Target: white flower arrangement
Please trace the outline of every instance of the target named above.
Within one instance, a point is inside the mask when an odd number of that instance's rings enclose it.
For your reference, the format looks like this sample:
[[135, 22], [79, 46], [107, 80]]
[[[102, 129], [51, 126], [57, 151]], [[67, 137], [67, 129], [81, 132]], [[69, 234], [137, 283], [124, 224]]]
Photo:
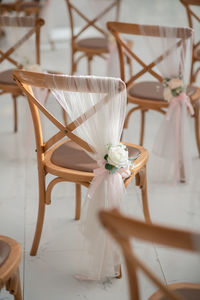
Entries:
[[164, 91], [163, 93], [164, 99], [170, 102], [172, 98], [176, 97], [184, 91], [184, 85], [183, 81], [180, 77], [178, 78], [165, 78], [163, 82], [164, 87]]
[[104, 157], [104, 158], [106, 161], [105, 168], [110, 171], [109, 172], [110, 174], [114, 174], [118, 169], [122, 168], [126, 168], [131, 165], [131, 163], [128, 158], [128, 151], [125, 145], [121, 143], [117, 144], [119, 145], [112, 145], [110, 144], [106, 147], [108, 147], [108, 152]]

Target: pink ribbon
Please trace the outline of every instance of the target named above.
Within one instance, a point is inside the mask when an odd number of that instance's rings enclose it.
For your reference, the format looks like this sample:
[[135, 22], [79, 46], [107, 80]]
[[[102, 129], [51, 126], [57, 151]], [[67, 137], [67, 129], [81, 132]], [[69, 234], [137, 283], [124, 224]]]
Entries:
[[181, 105], [185, 105], [189, 110], [191, 115], [195, 114], [194, 113], [194, 110], [192, 106], [189, 97], [185, 94], [187, 93], [181, 92], [178, 96], [173, 98], [170, 101], [169, 107], [166, 116], [166, 120], [169, 122], [173, 114], [174, 110], [176, 111], [176, 115], [175, 138], [176, 139], [175, 144], [176, 145], [175, 152], [175, 158], [174, 177], [174, 184], [176, 184], [178, 177], [178, 173], [180, 169], [180, 165], [179, 164], [181, 160], [180, 153], [183, 150], [181, 146], [181, 135], [180, 131], [182, 127], [181, 126], [181, 121], [184, 123], [187, 116], [188, 115], [182, 115], [183, 119], [181, 120]]
[[110, 176], [109, 185], [109, 193], [111, 196], [113, 188], [114, 189], [116, 189], [119, 187], [115, 186], [115, 184], [116, 181], [114, 180], [116, 176], [119, 177], [119, 175], [124, 178], [125, 178], [129, 177], [131, 173], [128, 166], [125, 168], [119, 168], [114, 174], [110, 174], [109, 172], [110, 171], [105, 168], [105, 164], [108, 163], [104, 160], [99, 160], [98, 162], [99, 168], [93, 170], [94, 176], [93, 182], [92, 180], [89, 190], [88, 195], [89, 198], [92, 198], [98, 186], [99, 186], [108, 174]]

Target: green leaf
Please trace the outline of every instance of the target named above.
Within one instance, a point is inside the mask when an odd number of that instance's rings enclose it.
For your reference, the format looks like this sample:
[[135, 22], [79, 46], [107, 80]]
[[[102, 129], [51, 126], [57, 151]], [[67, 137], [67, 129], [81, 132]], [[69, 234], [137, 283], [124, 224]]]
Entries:
[[104, 158], [107, 162], [108, 155], [107, 153], [104, 157]]
[[110, 169], [111, 171], [114, 166], [111, 165], [107, 163], [106, 162], [105, 167], [106, 169], [110, 171]]
[[112, 170], [110, 170], [110, 174], [113, 174], [119, 169], [113, 166]]

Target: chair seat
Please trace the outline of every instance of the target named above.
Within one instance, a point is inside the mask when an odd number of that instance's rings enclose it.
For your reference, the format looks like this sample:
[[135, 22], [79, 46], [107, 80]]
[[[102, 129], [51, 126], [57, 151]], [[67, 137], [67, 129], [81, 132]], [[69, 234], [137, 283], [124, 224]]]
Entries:
[[[93, 172], [94, 169], [98, 168], [96, 161], [91, 158], [80, 146], [76, 144], [72, 141], [66, 141], [66, 143], [60, 145], [53, 153], [51, 157], [51, 162], [56, 165], [64, 168], [88, 172]], [[133, 147], [127, 146], [129, 153], [129, 158], [131, 159], [135, 159], [139, 156], [140, 152], [139, 150]]]
[[0, 72], [0, 84], [15, 85], [16, 87], [16, 84], [14, 80], [12, 78], [12, 71], [15, 69], [10, 69]]
[[0, 267], [2, 266], [8, 257], [10, 252], [10, 246], [5, 242], [0, 240]]
[[[128, 94], [133, 97], [149, 100], [162, 101], [167, 101], [163, 99], [163, 92], [164, 88], [162, 83], [161, 82], [151, 81], [143, 81], [145, 82], [140, 82], [136, 83], [128, 90]], [[187, 88], [187, 93], [190, 97], [191, 96], [195, 93], [196, 89], [195, 87], [189, 86]]]
[[108, 51], [108, 40], [106, 38], [90, 37], [92, 38], [87, 38], [78, 40], [76, 43], [78, 46], [79, 47], [94, 49], [99, 49], [103, 50]]
[[[183, 288], [185, 287], [181, 288], [173, 289], [174, 292], [183, 297], [183, 299], [188, 300], [199, 300], [200, 298], [200, 287], [199, 289], [197, 288], [198, 289], [192, 288]], [[156, 298], [155, 299], [160, 300], [167, 300], [169, 299], [165, 296], [160, 296], [162, 297]], [[150, 299], [148, 300], [151, 300], [151, 296]], [[155, 298], [152, 298], [152, 300], [154, 299]]]

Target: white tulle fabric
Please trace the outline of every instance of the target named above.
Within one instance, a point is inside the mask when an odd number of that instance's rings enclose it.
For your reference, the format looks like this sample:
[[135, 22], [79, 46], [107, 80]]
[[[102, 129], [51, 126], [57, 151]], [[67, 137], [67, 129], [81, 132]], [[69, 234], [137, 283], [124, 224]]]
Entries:
[[[192, 29], [186, 28], [162, 27], [159, 28], [159, 37], [155, 37], [149, 26], [140, 26], [141, 33], [144, 35], [144, 40], [149, 53], [152, 57], [152, 61], [155, 61], [158, 73], [164, 78], [176, 78], [181, 77], [185, 85], [185, 89], [183, 93], [177, 97], [174, 97], [169, 103], [168, 112], [159, 129], [156, 137], [151, 156], [150, 172], [151, 176], [150, 180], [154, 180], [164, 182], [171, 182], [175, 184], [179, 181], [188, 181], [190, 173], [190, 163], [191, 159], [190, 150], [189, 117], [193, 112], [189, 97], [186, 94], [186, 83], [188, 79], [190, 67], [193, 33]], [[163, 55], [164, 59], [159, 62], [159, 56]], [[176, 44], [183, 40], [183, 42], [179, 46]], [[182, 37], [180, 37], [180, 29], [182, 32]]]
[[[108, 209], [114, 207], [120, 207], [124, 192], [124, 186], [122, 176], [117, 172], [111, 176], [106, 170], [102, 180], [93, 191], [93, 185], [98, 176], [98, 171], [101, 171], [101, 164], [104, 157], [107, 152], [107, 144], [117, 145], [120, 141], [125, 116], [126, 104], [126, 92], [124, 83], [119, 79], [99, 77], [72, 77], [70, 84], [66, 89], [75, 90], [79, 92], [74, 92], [55, 89], [51, 90], [57, 100], [66, 111], [69, 123], [73, 121], [79, 126], [73, 132], [83, 139], [94, 149], [94, 153], [88, 153], [99, 165], [86, 197], [81, 216], [80, 227], [84, 237], [83, 248], [81, 245], [81, 258], [78, 264], [78, 272], [77, 277], [81, 279], [96, 280], [101, 280], [107, 277], [119, 275], [120, 259], [118, 252], [111, 240], [101, 227], [96, 214], [102, 209]], [[100, 109], [91, 108], [95, 105], [99, 105], [106, 96], [106, 100]], [[90, 114], [86, 112], [90, 110]], [[80, 115], [82, 117], [77, 120]], [[82, 79], [80, 84], [80, 78]]]
[[[10, 56], [10, 57], [18, 62], [18, 68], [26, 65], [31, 65], [36, 63], [35, 58], [36, 57], [35, 52], [35, 40], [32, 34], [27, 40], [23, 38], [29, 35], [29, 33], [35, 25], [35, 18], [29, 17], [28, 18], [20, 17], [1, 16], [1, 20], [2, 28], [4, 35], [0, 40], [0, 46], [1, 50], [5, 53], [13, 46], [14, 50]], [[17, 67], [11, 63], [13, 62], [6, 60], [1, 66], [2, 69], [14, 68]], [[26, 27], [23, 22], [26, 18]]]

